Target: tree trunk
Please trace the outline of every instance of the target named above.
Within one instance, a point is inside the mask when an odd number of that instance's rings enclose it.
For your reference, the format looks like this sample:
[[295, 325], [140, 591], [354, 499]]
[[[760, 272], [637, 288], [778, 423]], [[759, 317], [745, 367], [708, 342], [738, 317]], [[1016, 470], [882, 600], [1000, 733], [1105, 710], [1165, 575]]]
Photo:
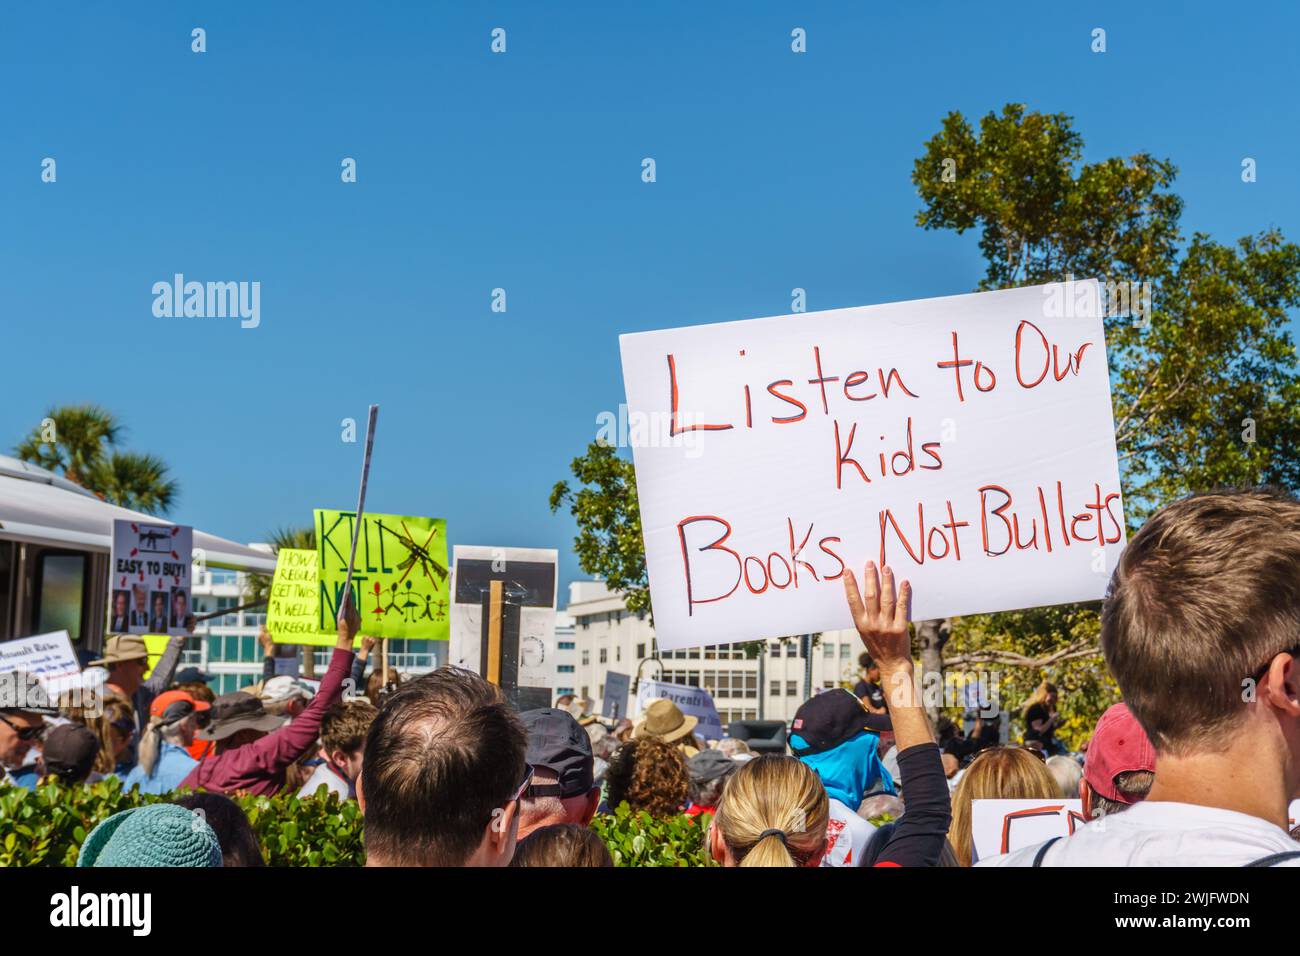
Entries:
[[938, 718], [942, 697], [944, 664], [943, 659], [943, 650], [951, 635], [951, 618], [916, 622], [915, 629], [921, 664], [921, 687], [926, 713], [933, 724]]

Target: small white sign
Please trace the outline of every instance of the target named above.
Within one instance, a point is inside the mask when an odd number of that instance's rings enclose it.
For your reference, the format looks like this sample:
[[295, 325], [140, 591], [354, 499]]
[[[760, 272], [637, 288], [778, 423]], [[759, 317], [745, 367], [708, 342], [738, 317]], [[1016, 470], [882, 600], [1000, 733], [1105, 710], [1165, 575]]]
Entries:
[[23, 671], [33, 676], [41, 683], [47, 694], [55, 695], [80, 683], [81, 668], [67, 630], [55, 632], [7, 641], [0, 644], [0, 672]]
[[187, 635], [185, 623], [191, 612], [192, 527], [123, 519], [114, 519], [109, 604], [109, 633]]
[[1058, 836], [1068, 836], [1089, 822], [1083, 814], [1081, 800], [1077, 799], [977, 799], [972, 801], [972, 862], [1036, 845]]

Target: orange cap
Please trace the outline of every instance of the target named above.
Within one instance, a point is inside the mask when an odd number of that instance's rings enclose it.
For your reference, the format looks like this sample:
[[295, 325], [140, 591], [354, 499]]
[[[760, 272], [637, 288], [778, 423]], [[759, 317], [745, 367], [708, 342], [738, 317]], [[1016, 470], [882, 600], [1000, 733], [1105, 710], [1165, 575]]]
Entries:
[[178, 701], [187, 701], [193, 704], [196, 712], [209, 710], [211, 705], [207, 702], [197, 700], [186, 691], [178, 690], [171, 690], [162, 693], [155, 698], [150, 707], [150, 715], [154, 717], [162, 716], [169, 706]]

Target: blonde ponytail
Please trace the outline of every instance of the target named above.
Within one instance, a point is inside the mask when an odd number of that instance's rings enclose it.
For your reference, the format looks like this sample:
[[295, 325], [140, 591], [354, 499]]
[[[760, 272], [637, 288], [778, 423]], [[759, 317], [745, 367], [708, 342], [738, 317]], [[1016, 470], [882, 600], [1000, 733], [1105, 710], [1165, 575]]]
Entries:
[[162, 723], [163, 717], [157, 716], [151, 718], [140, 740], [138, 748], [138, 762], [146, 776], [151, 776], [158, 760], [161, 749]]
[[729, 777], [714, 822], [732, 856], [740, 867], [792, 867], [804, 865], [820, 853], [825, 845], [829, 804], [824, 788], [815, 773], [794, 757], [766, 755], [748, 761]]

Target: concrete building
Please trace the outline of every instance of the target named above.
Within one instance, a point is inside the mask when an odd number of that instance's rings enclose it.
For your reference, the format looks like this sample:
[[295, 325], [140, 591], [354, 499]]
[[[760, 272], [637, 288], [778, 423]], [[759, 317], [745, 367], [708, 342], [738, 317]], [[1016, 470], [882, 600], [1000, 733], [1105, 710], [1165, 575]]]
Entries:
[[[559, 678], [556, 683], [594, 701], [598, 713], [602, 709], [606, 674], [611, 671], [645, 679], [659, 679], [703, 688], [710, 691], [724, 724], [735, 719], [777, 719], [789, 721], [804, 699], [805, 663], [798, 638], [768, 641], [763, 655], [749, 659], [740, 647], [724, 645], [658, 652], [653, 629], [645, 618], [628, 612], [622, 599], [599, 581], [571, 582], [567, 615], [572, 620], [575, 663], [572, 686]], [[857, 659], [863, 648], [855, 630], [824, 632], [812, 650], [812, 692], [856, 682]]]

